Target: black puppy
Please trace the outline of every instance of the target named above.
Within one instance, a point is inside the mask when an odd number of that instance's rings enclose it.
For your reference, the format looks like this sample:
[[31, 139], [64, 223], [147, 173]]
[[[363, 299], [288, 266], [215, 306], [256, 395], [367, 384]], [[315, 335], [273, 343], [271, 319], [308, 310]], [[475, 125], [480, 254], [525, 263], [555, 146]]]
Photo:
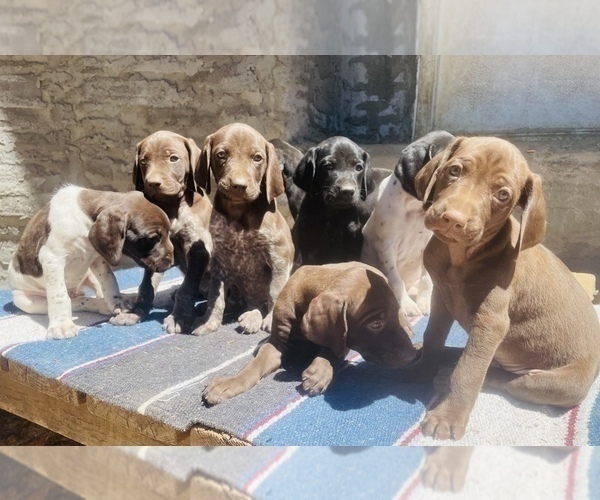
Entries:
[[400, 181], [403, 189], [411, 195], [416, 198], [417, 196], [414, 184], [414, 178], [423, 166], [427, 163], [439, 152], [445, 149], [450, 142], [456, 137], [445, 131], [439, 130], [430, 132], [407, 146], [402, 151], [398, 162], [394, 170], [395, 175]]
[[306, 192], [293, 231], [294, 242], [302, 264], [318, 265], [323, 264], [359, 260], [362, 246], [362, 226], [368, 220], [377, 199], [378, 184], [391, 173], [387, 170], [371, 168], [369, 154], [353, 142], [345, 137], [336, 136], [328, 139], [309, 149], [298, 165], [294, 174], [294, 183]]
[[303, 152], [286, 142], [280, 139], [274, 139], [270, 141], [275, 148], [278, 161], [281, 166], [285, 192], [287, 199], [290, 212], [294, 220], [297, 218], [300, 208], [302, 202], [306, 193], [294, 183], [293, 178], [296, 168], [303, 157]]

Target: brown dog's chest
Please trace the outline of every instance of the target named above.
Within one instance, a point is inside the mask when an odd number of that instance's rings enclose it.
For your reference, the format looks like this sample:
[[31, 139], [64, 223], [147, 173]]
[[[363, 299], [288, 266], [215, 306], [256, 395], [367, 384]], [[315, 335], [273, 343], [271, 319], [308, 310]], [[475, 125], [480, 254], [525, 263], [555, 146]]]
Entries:
[[215, 213], [211, 219], [210, 228], [213, 239], [213, 260], [212, 269], [224, 280], [227, 285], [236, 285], [247, 302], [263, 302], [267, 299], [272, 274], [270, 254], [274, 250], [269, 242], [268, 235], [263, 234], [264, 229], [245, 229], [238, 222], [228, 220], [224, 216]]

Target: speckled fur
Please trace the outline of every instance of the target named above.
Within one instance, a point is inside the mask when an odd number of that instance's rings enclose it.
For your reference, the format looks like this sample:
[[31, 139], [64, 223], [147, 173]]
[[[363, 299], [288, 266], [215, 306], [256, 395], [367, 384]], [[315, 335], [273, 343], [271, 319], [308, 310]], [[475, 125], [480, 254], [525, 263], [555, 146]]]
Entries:
[[[247, 333], [254, 333], [262, 328], [270, 332], [273, 304], [290, 275], [293, 258], [293, 245], [289, 227], [277, 208], [275, 198], [284, 191], [283, 181], [274, 148], [257, 131], [243, 124], [234, 124], [224, 127], [208, 137], [205, 143], [197, 182], [202, 188], [210, 189], [209, 170], [213, 171], [218, 188], [210, 223], [210, 231], [213, 241], [213, 253], [211, 263], [211, 283], [208, 299], [208, 310], [193, 332], [196, 336], [209, 333], [218, 329], [222, 322], [225, 303], [225, 289], [235, 285], [250, 310], [239, 316], [240, 327]], [[216, 152], [226, 152], [221, 158], [215, 157]]]

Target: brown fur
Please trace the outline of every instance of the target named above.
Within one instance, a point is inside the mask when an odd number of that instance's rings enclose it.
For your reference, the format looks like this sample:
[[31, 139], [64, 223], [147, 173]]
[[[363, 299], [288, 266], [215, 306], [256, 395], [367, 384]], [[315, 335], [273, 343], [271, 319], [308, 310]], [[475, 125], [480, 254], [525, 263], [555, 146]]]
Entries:
[[[545, 234], [545, 206], [540, 177], [530, 171], [524, 157], [512, 144], [497, 138], [462, 138], [455, 140], [443, 154], [434, 157], [416, 177], [417, 194], [427, 207], [426, 226], [435, 233], [424, 253], [424, 263], [434, 282], [431, 316], [425, 332], [421, 360], [414, 366], [420, 378], [431, 378], [437, 371], [451, 323], [455, 320], [469, 333], [469, 339], [450, 380], [449, 388], [435, 407], [428, 411], [422, 424], [424, 434], [443, 439], [460, 439], [464, 434], [470, 414], [488, 372], [487, 384], [505, 390], [516, 398], [535, 403], [571, 407], [581, 403], [598, 373], [600, 354], [600, 325], [593, 307], [581, 286], [561, 261], [540, 243]], [[510, 214], [517, 205], [524, 209], [521, 224]]]
[[[137, 189], [144, 192], [145, 197], [165, 211], [170, 221], [170, 238], [174, 248], [175, 263], [184, 274], [184, 280], [177, 292], [172, 314], [165, 319], [164, 328], [170, 333], [190, 333], [194, 319], [194, 306], [201, 280], [208, 264], [212, 243], [208, 229], [212, 204], [202, 189], [197, 189], [194, 179], [194, 175], [199, 163], [201, 151], [193, 140], [169, 131], [158, 131], [143, 139], [137, 146], [133, 174], [133, 182]], [[156, 276], [148, 269], [139, 288], [137, 301], [132, 310], [128, 311], [113, 319], [114, 324], [134, 324], [149, 313], [161, 276]]]
[[260, 347], [255, 358], [234, 377], [210, 380], [204, 391], [204, 400], [209, 404], [216, 404], [247, 391], [261, 379], [281, 366], [282, 357], [295, 350], [306, 349], [311, 343], [318, 353], [302, 375], [303, 389], [311, 395], [319, 394], [325, 391], [331, 382], [335, 368], [344, 360], [349, 348], [357, 351], [368, 361], [392, 367], [401, 367], [415, 358], [415, 351], [406, 332], [410, 328], [399, 311], [399, 305], [384, 276], [373, 267], [356, 262], [317, 266], [303, 266], [292, 275], [277, 300], [274, 310], [271, 335], [267, 342]]
[[[293, 246], [289, 227], [277, 209], [275, 198], [284, 192], [283, 179], [273, 145], [267, 142], [261, 134], [247, 125], [236, 123], [221, 128], [206, 138], [199, 167], [196, 172], [196, 184], [210, 192], [211, 187], [210, 174], [212, 170], [217, 187], [210, 223], [210, 230], [214, 246], [214, 250], [211, 262], [211, 283], [208, 299], [208, 311], [193, 333], [200, 335], [217, 330], [222, 322], [224, 306], [225, 288], [235, 284], [250, 310], [239, 317], [241, 329], [252, 334], [262, 327], [269, 330], [272, 309], [275, 301], [289, 276], [293, 258]], [[263, 312], [266, 316], [263, 322]]]
[[15, 270], [25, 275], [40, 277], [43, 272], [38, 255], [40, 247], [46, 243], [50, 229], [48, 221], [48, 217], [50, 206], [49, 203], [33, 216], [22, 234], [19, 244], [15, 253], [14, 266]]

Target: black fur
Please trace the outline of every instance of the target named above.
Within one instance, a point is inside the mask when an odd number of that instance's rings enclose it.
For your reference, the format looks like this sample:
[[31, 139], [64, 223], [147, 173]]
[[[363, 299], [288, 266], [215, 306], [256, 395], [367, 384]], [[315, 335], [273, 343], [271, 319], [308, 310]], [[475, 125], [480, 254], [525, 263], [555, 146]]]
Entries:
[[297, 217], [306, 192], [294, 184], [293, 177], [297, 166], [303, 158], [303, 152], [281, 139], [274, 139], [270, 141], [275, 148], [278, 160], [281, 167], [285, 191], [288, 201], [289, 209], [294, 221]]
[[371, 168], [369, 154], [349, 139], [337, 136], [326, 140], [308, 150], [296, 168], [293, 179], [295, 184], [306, 192], [293, 231], [294, 242], [302, 263], [314, 265], [359, 260], [362, 246], [362, 228], [372, 212], [377, 198], [378, 184], [391, 173], [385, 170]]
[[455, 138], [453, 135], [445, 131], [434, 131], [427, 134], [410, 144], [401, 151], [401, 155], [395, 168], [394, 173], [401, 183], [404, 190], [416, 198], [417, 196], [414, 184], [414, 178], [424, 165], [428, 163], [436, 154], [444, 150]]

